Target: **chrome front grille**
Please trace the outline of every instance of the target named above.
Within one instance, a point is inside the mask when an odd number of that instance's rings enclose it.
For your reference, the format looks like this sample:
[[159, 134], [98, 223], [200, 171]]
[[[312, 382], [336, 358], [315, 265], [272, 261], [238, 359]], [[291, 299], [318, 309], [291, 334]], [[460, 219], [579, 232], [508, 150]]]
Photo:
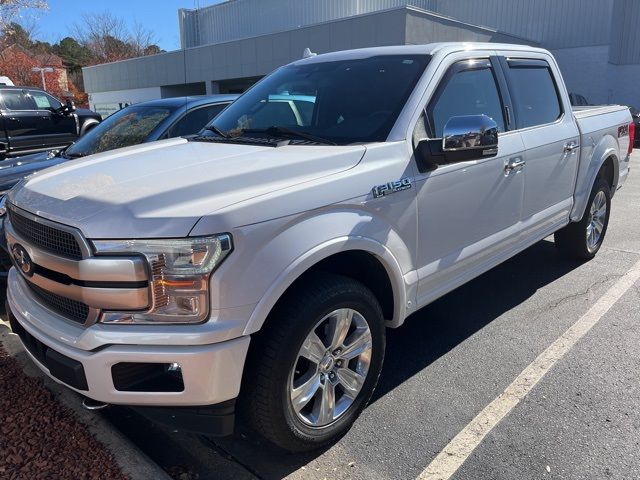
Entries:
[[80, 324], [85, 324], [89, 315], [89, 307], [81, 302], [57, 295], [51, 292], [45, 290], [35, 285], [28, 281], [25, 282], [33, 293], [35, 298], [44, 306], [55, 312], [60, 314], [66, 318]]
[[71, 233], [31, 219], [10, 208], [8, 211], [11, 224], [17, 233], [31, 244], [35, 246], [64, 257], [77, 260], [82, 259], [82, 251], [75, 236]]
[[151, 302], [146, 260], [137, 255], [125, 256], [93, 256], [90, 242], [75, 228], [34, 215], [12, 204], [7, 204], [8, 216], [5, 220], [5, 230], [8, 249], [12, 254], [15, 270], [25, 285], [24, 292], [43, 308], [59, 315], [71, 322], [88, 327], [97, 321], [103, 311], [134, 311], [147, 309]]

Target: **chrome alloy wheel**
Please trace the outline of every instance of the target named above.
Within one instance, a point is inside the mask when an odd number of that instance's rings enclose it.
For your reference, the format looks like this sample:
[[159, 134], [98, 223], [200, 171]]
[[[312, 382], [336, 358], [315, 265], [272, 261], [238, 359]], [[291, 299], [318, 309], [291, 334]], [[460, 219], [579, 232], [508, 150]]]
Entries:
[[372, 337], [368, 324], [361, 314], [351, 308], [341, 308], [330, 313], [319, 321], [304, 340], [289, 376], [289, 397], [294, 411], [300, 420], [312, 427], [324, 427], [339, 419], [351, 406], [361, 390], [368, 374], [372, 351]]
[[607, 208], [607, 203], [605, 194], [603, 191], [599, 191], [594, 198], [590, 207], [589, 220], [586, 230], [587, 249], [592, 253], [597, 247], [601, 239], [606, 218]]

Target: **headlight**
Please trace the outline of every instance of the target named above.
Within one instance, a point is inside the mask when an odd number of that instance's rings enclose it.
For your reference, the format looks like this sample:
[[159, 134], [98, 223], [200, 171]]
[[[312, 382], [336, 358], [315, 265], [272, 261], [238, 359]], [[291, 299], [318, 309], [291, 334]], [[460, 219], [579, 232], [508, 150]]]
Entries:
[[6, 208], [6, 191], [2, 192], [0, 192], [0, 217], [4, 217], [6, 213], [7, 209]]
[[206, 320], [209, 310], [209, 276], [232, 250], [232, 238], [228, 233], [215, 236], [177, 239], [135, 240], [95, 240], [93, 244], [98, 255], [131, 254], [140, 254], [146, 258], [149, 266], [152, 303], [150, 310], [142, 312], [103, 312], [100, 321], [104, 323], [198, 323]]

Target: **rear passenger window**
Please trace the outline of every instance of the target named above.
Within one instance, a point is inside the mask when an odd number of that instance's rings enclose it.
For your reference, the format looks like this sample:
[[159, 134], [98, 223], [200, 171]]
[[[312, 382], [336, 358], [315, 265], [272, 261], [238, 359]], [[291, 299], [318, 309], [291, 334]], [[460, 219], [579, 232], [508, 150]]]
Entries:
[[[441, 84], [427, 109], [432, 135], [436, 138], [441, 138], [444, 127], [450, 118], [455, 116], [476, 115], [487, 115], [497, 123], [499, 132], [505, 132], [505, 125], [502, 110], [502, 105], [493, 72], [487, 61], [483, 61], [483, 66], [476, 67], [465, 61], [453, 66]], [[465, 69], [466, 64], [471, 66]]]
[[509, 67], [510, 84], [519, 128], [524, 128], [551, 123], [557, 120], [562, 112], [557, 89], [549, 68], [542, 66]]
[[30, 96], [26, 95], [24, 91], [18, 90], [3, 90], [2, 93], [2, 98], [6, 108], [10, 110], [16, 111], [25, 110], [35, 110], [36, 108], [35, 102], [33, 100]]

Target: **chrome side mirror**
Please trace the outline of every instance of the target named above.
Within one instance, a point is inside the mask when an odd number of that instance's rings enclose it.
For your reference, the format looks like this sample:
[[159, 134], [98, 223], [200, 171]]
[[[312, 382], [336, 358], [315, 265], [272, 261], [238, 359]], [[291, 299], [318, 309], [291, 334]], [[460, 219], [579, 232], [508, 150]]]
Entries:
[[457, 116], [450, 118], [448, 122], [444, 125], [442, 144], [442, 150], [445, 152], [476, 151], [480, 157], [493, 156], [497, 154], [498, 141], [498, 131], [496, 122], [491, 118], [483, 114], [484, 115], [477, 115]]

